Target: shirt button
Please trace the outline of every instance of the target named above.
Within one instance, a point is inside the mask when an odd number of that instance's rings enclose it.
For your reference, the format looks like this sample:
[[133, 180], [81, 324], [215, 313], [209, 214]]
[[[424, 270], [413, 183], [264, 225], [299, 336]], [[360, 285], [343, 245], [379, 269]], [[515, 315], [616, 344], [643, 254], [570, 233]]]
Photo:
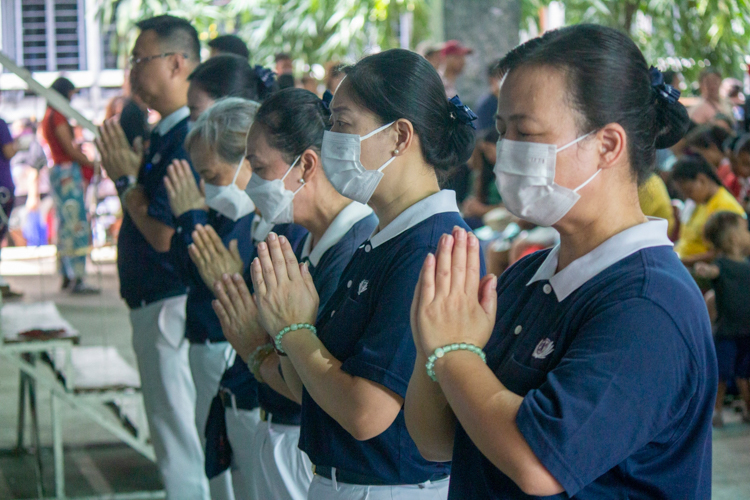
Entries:
[[352, 280], [349, 280], [347, 283], [347, 288], [351, 288], [352, 284]]
[[365, 252], [369, 253], [370, 252], [372, 248], [369, 244], [365, 246]]
[[331, 317], [333, 317], [336, 311], [334, 310], [333, 312], [332, 310]]
[[522, 330], [522, 326], [521, 325], [517, 325], [514, 331], [515, 336], [520, 334]]
[[545, 284], [543, 287], [543, 292], [546, 294], [550, 294], [552, 290], [552, 288], [549, 284]]
[[176, 230], [178, 234], [181, 234], [182, 232], [182, 227], [180, 226], [178, 226]]

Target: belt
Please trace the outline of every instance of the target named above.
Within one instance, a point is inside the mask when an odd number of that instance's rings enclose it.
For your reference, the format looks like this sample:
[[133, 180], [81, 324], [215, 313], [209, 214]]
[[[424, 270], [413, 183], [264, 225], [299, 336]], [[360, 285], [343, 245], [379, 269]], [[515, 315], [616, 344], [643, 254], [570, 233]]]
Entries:
[[299, 415], [291, 416], [287, 416], [283, 414], [274, 414], [267, 411], [260, 407], [260, 417], [262, 421], [266, 422], [270, 421], [275, 424], [283, 425], [296, 426], [300, 426], [301, 420]]
[[[358, 485], [381, 486], [397, 486], [378, 477], [370, 476], [347, 471], [339, 469], [335, 469], [336, 482]], [[313, 473], [330, 480], [333, 480], [333, 468], [328, 466], [319, 466], [313, 465]], [[423, 482], [434, 482], [448, 478], [448, 474], [442, 473], [436, 473]]]

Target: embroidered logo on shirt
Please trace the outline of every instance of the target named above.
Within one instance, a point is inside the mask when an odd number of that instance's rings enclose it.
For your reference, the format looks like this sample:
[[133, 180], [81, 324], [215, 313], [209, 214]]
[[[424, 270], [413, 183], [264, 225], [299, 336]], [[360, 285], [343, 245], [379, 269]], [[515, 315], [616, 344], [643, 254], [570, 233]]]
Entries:
[[369, 283], [368, 280], [362, 280], [359, 285], [358, 290], [358, 295], [360, 295], [365, 292], [368, 288]]
[[548, 338], [540, 341], [537, 345], [532, 355], [533, 358], [540, 359], [544, 359], [550, 354], [554, 351], [554, 343], [555, 342]]

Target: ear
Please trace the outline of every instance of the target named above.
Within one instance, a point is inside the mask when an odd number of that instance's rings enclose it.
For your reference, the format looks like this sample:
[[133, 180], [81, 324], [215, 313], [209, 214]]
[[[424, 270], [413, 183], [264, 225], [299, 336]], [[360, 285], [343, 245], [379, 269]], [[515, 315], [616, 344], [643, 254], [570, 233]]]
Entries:
[[394, 150], [391, 152], [393, 156], [398, 156], [404, 153], [408, 148], [414, 144], [415, 135], [413, 126], [409, 120], [403, 119], [399, 119], [394, 123], [393, 128], [396, 135], [396, 144]]
[[302, 170], [302, 174], [301, 178], [306, 183], [310, 182], [312, 179], [318, 172], [322, 165], [318, 153], [312, 149], [308, 149], [303, 152], [297, 164]]
[[600, 158], [599, 165], [599, 169], [608, 169], [617, 166], [627, 159], [627, 136], [622, 126], [616, 123], [610, 123], [603, 127], [596, 135]]
[[182, 53], [178, 53], [170, 57], [171, 65], [171, 72], [173, 76], [181, 74], [188, 74], [192, 71], [190, 70], [188, 61]]

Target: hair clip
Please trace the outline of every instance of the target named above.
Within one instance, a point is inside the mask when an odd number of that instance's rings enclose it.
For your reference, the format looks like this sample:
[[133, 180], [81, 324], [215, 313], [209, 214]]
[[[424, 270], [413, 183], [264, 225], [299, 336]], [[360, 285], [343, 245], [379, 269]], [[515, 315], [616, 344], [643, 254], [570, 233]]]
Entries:
[[322, 106], [327, 110], [330, 110], [330, 102], [331, 104], [333, 98], [333, 94], [329, 91], [331, 90], [326, 90], [323, 95], [321, 102]]
[[462, 123], [470, 125], [476, 131], [476, 126], [473, 122], [478, 119], [478, 116], [467, 106], [462, 103], [458, 95], [457, 95], [449, 100], [454, 109], [450, 114], [451, 118], [455, 120], [458, 119]]
[[681, 92], [670, 85], [664, 82], [664, 77], [661, 71], [651, 65], [649, 72], [652, 87], [657, 94], [658, 97], [670, 104], [674, 104], [678, 102]]
[[275, 72], [262, 66], [257, 65], [253, 68], [255, 73], [262, 82], [265, 87], [270, 89], [274, 86], [275, 82]]

